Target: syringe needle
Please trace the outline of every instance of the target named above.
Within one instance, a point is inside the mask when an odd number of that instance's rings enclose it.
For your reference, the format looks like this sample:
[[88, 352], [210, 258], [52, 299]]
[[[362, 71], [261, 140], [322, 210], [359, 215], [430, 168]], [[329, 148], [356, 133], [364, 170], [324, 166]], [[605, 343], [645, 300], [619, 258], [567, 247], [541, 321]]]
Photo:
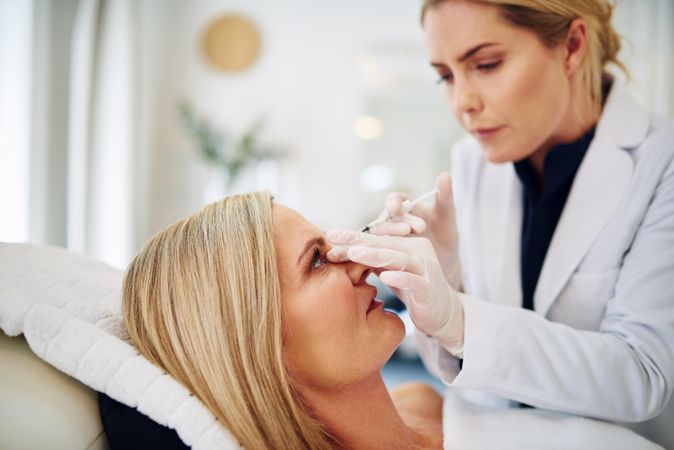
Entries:
[[[434, 189], [412, 200], [407, 200], [403, 202], [401, 206], [401, 210], [405, 213], [411, 211], [414, 206], [433, 196], [437, 195], [437, 189]], [[363, 232], [367, 232], [375, 226], [390, 220], [394, 218], [393, 214], [389, 212], [387, 215], [374, 220], [368, 224], [359, 231]]]

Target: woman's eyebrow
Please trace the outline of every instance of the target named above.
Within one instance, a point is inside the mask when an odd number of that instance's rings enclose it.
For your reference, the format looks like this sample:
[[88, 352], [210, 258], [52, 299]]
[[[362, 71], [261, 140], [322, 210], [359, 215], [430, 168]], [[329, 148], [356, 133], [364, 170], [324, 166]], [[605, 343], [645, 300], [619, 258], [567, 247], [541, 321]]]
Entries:
[[495, 43], [482, 43], [472, 48], [467, 51], [460, 57], [458, 59], [459, 62], [463, 62], [484, 48], [491, 46], [498, 45]]
[[[483, 43], [475, 46], [470, 49], [457, 59], [458, 62], [464, 62], [471, 57], [484, 48], [498, 45], [497, 43], [493, 43], [487, 42], [488, 43]], [[439, 62], [431, 62], [430, 65], [436, 68], [447, 68], [446, 64]]]
[[315, 246], [317, 246], [322, 247], [326, 245], [326, 242], [323, 237], [316, 237], [307, 241], [297, 260], [297, 264], [300, 264], [306, 253]]

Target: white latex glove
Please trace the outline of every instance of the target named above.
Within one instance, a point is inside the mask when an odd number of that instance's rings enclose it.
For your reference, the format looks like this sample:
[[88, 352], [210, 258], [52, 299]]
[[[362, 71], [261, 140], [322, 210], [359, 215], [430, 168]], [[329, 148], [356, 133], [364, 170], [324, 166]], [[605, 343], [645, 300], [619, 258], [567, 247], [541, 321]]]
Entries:
[[405, 304], [415, 326], [422, 332], [437, 339], [449, 352], [458, 357], [463, 357], [464, 325], [463, 305], [459, 295], [446, 280], [431, 242], [427, 238], [415, 237], [381, 236], [346, 230], [331, 230], [326, 233], [327, 238], [334, 246], [327, 254], [328, 261], [343, 262], [349, 260], [374, 268], [381, 281], [390, 287]]
[[436, 179], [436, 187], [438, 191], [434, 205], [417, 204], [409, 213], [404, 213], [401, 208], [404, 201], [414, 199], [407, 194], [396, 192], [389, 193], [385, 200], [385, 208], [380, 217], [387, 216], [390, 212], [395, 218], [375, 226], [370, 230], [370, 234], [381, 235], [404, 236], [412, 233], [428, 238], [432, 244], [443, 271], [445, 277], [454, 289], [459, 291], [463, 290], [458, 243], [458, 233], [456, 223], [451, 176], [443, 171]]

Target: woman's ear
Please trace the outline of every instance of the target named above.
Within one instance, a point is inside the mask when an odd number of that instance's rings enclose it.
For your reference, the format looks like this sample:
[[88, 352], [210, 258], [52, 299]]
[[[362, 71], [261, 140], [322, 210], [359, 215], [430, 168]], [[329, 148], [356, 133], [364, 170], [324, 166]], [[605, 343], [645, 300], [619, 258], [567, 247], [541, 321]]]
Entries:
[[581, 66], [584, 58], [587, 52], [588, 40], [588, 28], [586, 23], [583, 19], [577, 18], [570, 23], [565, 43], [565, 66], [567, 74], [570, 76], [576, 73]]

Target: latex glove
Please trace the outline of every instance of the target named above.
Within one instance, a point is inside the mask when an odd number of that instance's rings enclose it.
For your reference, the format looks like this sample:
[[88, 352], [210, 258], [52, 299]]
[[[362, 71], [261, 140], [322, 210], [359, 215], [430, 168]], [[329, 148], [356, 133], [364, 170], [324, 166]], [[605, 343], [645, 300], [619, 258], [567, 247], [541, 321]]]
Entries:
[[443, 171], [436, 179], [435, 185], [438, 190], [434, 204], [418, 204], [408, 213], [403, 212], [401, 208], [404, 201], [413, 198], [406, 194], [397, 192], [388, 193], [385, 200], [385, 208], [380, 217], [385, 216], [390, 213], [397, 217], [391, 220], [375, 226], [370, 230], [370, 234], [381, 235], [404, 236], [413, 233], [427, 238], [431, 241], [445, 277], [452, 287], [459, 291], [463, 290], [458, 243], [458, 233], [456, 222], [451, 176]]
[[463, 305], [459, 295], [446, 280], [433, 247], [428, 239], [420, 237], [381, 236], [345, 230], [330, 230], [325, 234], [334, 247], [327, 254], [328, 261], [343, 262], [348, 260], [372, 267], [382, 282], [390, 287], [406, 306], [414, 325], [422, 332], [437, 339], [449, 352], [458, 357], [463, 357], [464, 323]]

